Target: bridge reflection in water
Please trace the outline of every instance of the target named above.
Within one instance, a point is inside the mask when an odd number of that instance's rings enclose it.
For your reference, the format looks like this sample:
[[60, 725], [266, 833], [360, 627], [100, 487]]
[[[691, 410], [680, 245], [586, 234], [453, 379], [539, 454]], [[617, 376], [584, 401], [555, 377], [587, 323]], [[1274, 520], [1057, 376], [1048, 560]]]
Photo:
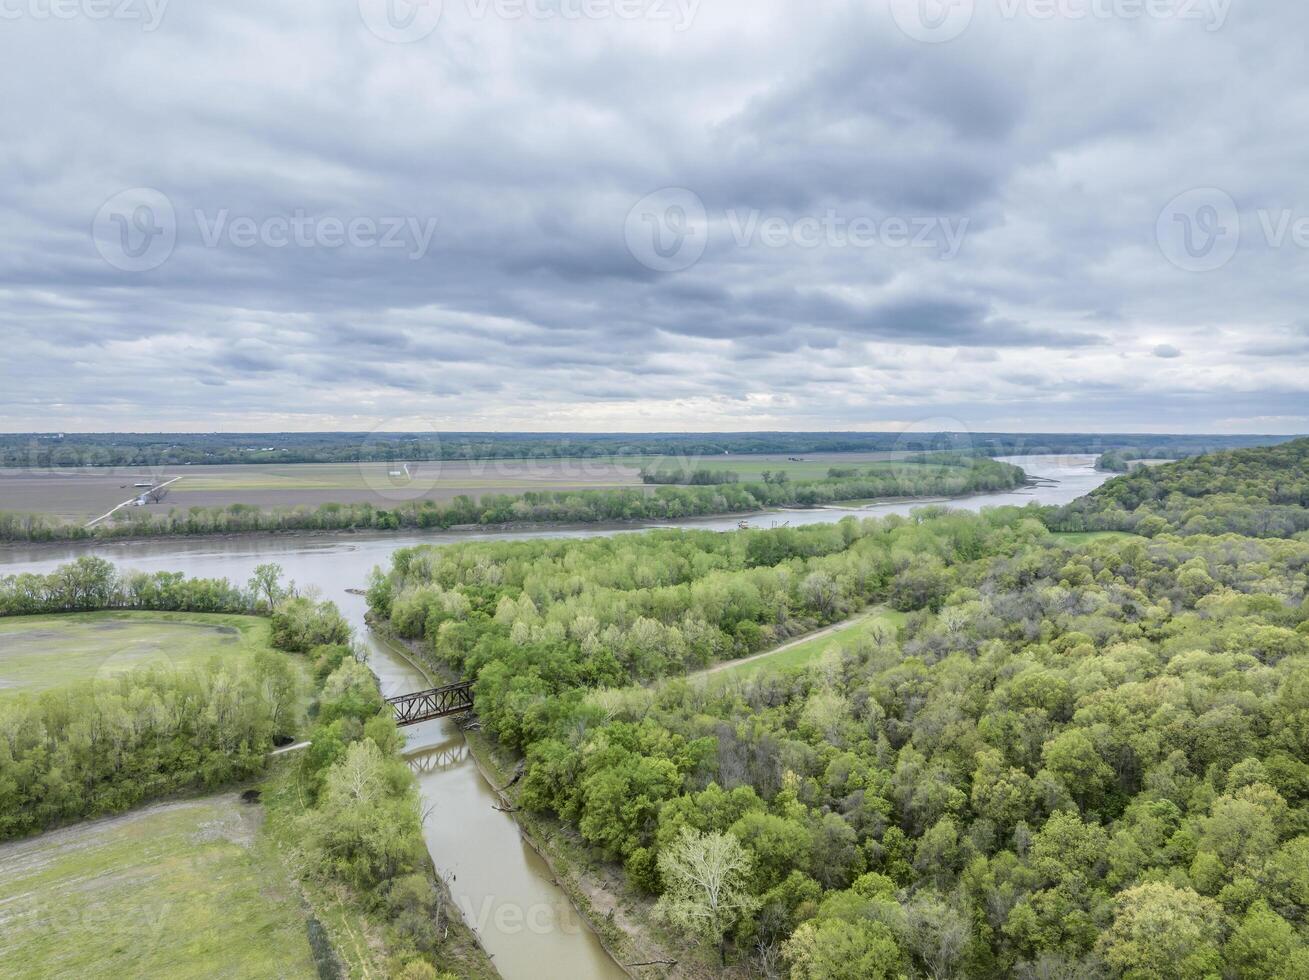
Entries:
[[443, 772], [457, 767], [469, 759], [469, 751], [466, 741], [461, 737], [407, 754], [405, 760], [413, 772], [422, 775]]

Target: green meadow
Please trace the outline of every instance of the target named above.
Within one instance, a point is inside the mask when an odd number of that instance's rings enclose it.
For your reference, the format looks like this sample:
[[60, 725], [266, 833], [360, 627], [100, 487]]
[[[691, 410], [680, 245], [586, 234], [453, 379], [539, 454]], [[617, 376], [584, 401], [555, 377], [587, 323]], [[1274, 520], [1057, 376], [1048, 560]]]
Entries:
[[0, 847], [0, 975], [8, 978], [157, 977], [181, 980], [188, 978], [311, 978], [317, 976], [301, 900], [268, 839], [259, 834], [262, 808], [243, 804], [235, 793], [157, 805], [109, 819], [86, 822]]
[[269, 626], [266, 620], [242, 616], [189, 613], [103, 612], [0, 619], [0, 696], [17, 691], [37, 692], [79, 681], [106, 677], [144, 665], [188, 667], [215, 657], [248, 656], [267, 648]]
[[1085, 544], [1103, 540], [1123, 540], [1142, 537], [1129, 532], [1111, 531], [1097, 531], [1095, 532], [1053, 532], [1052, 537], [1061, 542], [1071, 545]]
[[904, 623], [905, 614], [893, 610], [877, 609], [855, 618], [848, 626], [808, 639], [785, 644], [773, 651], [753, 656], [709, 671], [708, 676], [719, 678], [745, 679], [762, 673], [806, 666], [819, 660], [831, 650], [852, 646], [869, 635], [875, 624], [882, 624], [896, 630]]

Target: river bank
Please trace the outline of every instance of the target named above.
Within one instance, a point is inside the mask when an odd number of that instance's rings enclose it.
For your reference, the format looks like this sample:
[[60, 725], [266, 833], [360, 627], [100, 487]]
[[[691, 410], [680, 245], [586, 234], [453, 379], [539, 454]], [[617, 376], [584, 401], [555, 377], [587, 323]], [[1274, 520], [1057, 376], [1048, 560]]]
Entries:
[[208, 493], [207, 481], [178, 475], [158, 485], [160, 498], [181, 479], [188, 499], [166, 503], [157, 498], [99, 499], [82, 519], [53, 486], [37, 490], [0, 481], [0, 539], [15, 541], [123, 539], [257, 532], [276, 533], [363, 529], [382, 531], [517, 526], [546, 523], [657, 522], [689, 516], [719, 516], [728, 513], [905, 495], [913, 496], [960, 495], [990, 487], [1014, 489], [1027, 478], [1020, 467], [980, 457], [860, 471], [856, 466], [823, 475], [796, 461], [801, 470], [764, 471], [748, 482], [733, 479], [708, 483], [691, 480], [655, 487], [608, 483], [543, 483], [533, 480], [456, 488], [465, 492], [432, 496], [424, 483], [414, 487], [371, 481], [367, 487], [332, 489], [330, 478], [318, 486], [310, 474], [288, 470], [265, 488], [257, 478], [240, 481], [221, 494]]
[[415, 544], [523, 537], [562, 537], [602, 535], [672, 528], [719, 530], [734, 530], [742, 519], [762, 527], [786, 523], [801, 524], [834, 522], [848, 516], [859, 518], [909, 514], [918, 507], [948, 506], [975, 511], [988, 506], [1019, 506], [1029, 503], [1061, 506], [1099, 486], [1114, 475], [1094, 470], [1094, 455], [1063, 457], [1009, 457], [998, 460], [1020, 466], [1029, 479], [1016, 489], [945, 497], [886, 497], [804, 507], [795, 506], [728, 512], [675, 519], [586, 522], [510, 522], [498, 524], [466, 524], [443, 528], [262, 530], [196, 534], [151, 535], [35, 541], [0, 540], [0, 566], [19, 560], [42, 561], [46, 556], [58, 553], [73, 556], [91, 551], [103, 552], [165, 549], [202, 552], [207, 549], [252, 542], [257, 548], [272, 542], [278, 547], [313, 547], [355, 542], [394, 542], [393, 549]]
[[[427, 819], [423, 828], [433, 862], [466, 920], [492, 956], [496, 969], [509, 980], [562, 976], [619, 980], [623, 977], [590, 928], [579, 920], [558, 876], [523, 838], [513, 816], [492, 809], [502, 802], [482, 774], [463, 735], [448, 719], [407, 728], [407, 758], [417, 771]], [[128, 568], [146, 571], [181, 571], [193, 577], [247, 581], [258, 564], [277, 563], [301, 589], [315, 588], [338, 604], [371, 654], [369, 663], [387, 697], [432, 686], [421, 670], [384, 647], [365, 626], [365, 597], [347, 591], [365, 586], [370, 568], [389, 564], [391, 553], [403, 547], [483, 539], [580, 538], [639, 532], [649, 525], [644, 523], [609, 527], [590, 525], [493, 532], [480, 528], [463, 532], [306, 532], [70, 542], [0, 544], [0, 575], [49, 571], [88, 552]], [[1019, 463], [1030, 474], [1056, 483], [948, 501], [958, 509], [975, 510], [991, 506], [1066, 503], [1100, 485], [1109, 475], [1093, 471], [1093, 455], [1082, 458], [1025, 458]], [[908, 513], [928, 502], [920, 499], [907, 503], [884, 503], [847, 508], [760, 512], [751, 519], [798, 525]], [[664, 523], [659, 526], [734, 532], [740, 518], [734, 515]], [[568, 838], [544, 825], [538, 836], [569, 858]], [[574, 856], [572, 867], [590, 868], [589, 858]], [[627, 914], [627, 898], [622, 899], [614, 921]], [[642, 904], [632, 903], [633, 915], [641, 915]]]
[[645, 980], [707, 980], [711, 977], [734, 976], [717, 969], [710, 960], [703, 964], [689, 960], [685, 946], [660, 933], [651, 916], [655, 900], [631, 892], [621, 868], [603, 860], [566, 824], [549, 816], [520, 809], [513, 786], [519, 761], [508, 754], [492, 737], [478, 730], [465, 733], [474, 762], [514, 817], [525, 840], [549, 867], [556, 883], [598, 937], [613, 960], [628, 976]]
[[[682, 977], [690, 975], [670, 972], [652, 974], [631, 972], [631, 964], [673, 959], [634, 923], [615, 923], [613, 904], [603, 902], [599, 910], [593, 896], [604, 887], [578, 871], [576, 864], [553, 844], [561, 825], [552, 828], [546, 825], [552, 822], [520, 809], [513, 789], [521, 759], [509, 758], [493, 738], [477, 729], [464, 727], [461, 733], [479, 773], [501, 803], [500, 812], [509, 814], [517, 826], [523, 842], [535, 852], [549, 869], [556, 885], [567, 895], [574, 909], [595, 934], [610, 958], [628, 976]], [[369, 621], [373, 634], [392, 651], [419, 670], [433, 685], [460, 680], [426, 652], [418, 642], [405, 640], [395, 635], [387, 624]]]
[[[797, 506], [758, 510], [719, 512], [680, 519], [656, 520], [641, 519], [586, 522], [508, 522], [489, 524], [467, 524], [428, 528], [404, 527], [385, 529], [370, 527], [331, 529], [277, 529], [244, 531], [95, 536], [48, 540], [0, 540], [0, 555], [8, 548], [25, 548], [81, 546], [89, 549], [107, 545], [166, 541], [209, 542], [236, 542], [265, 539], [314, 540], [346, 540], [360, 536], [453, 535], [462, 537], [515, 535], [542, 536], [568, 532], [633, 533], [650, 530], [685, 528], [687, 521], [729, 520], [738, 522], [762, 519], [771, 515], [811, 514], [833, 511], [856, 514], [860, 509], [885, 505], [932, 506], [963, 502], [981, 494], [969, 494], [956, 497], [891, 497], [806, 507]], [[1024, 488], [1038, 486], [1035, 482], [1024, 484]]]

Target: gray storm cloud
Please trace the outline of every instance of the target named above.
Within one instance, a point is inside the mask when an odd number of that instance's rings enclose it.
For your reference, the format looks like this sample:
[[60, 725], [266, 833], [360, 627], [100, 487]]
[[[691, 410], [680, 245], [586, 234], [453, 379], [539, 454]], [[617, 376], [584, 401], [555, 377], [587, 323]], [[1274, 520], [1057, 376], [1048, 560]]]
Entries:
[[125, 3], [122, 18], [73, 4], [59, 19], [16, 0], [0, 22], [0, 337], [0, 427], [7, 429], [360, 428], [403, 417], [454, 429], [878, 428], [943, 417], [975, 429], [1309, 430], [1304, 274], [1309, 255], [1309, 87], [1296, 45], [1309, 29], [1304, 5], [1223, 5], [1222, 18], [1032, 16], [1023, 2], [977, 3], [970, 23], [948, 41], [898, 17], [887, 1], [802, 8], [786, 0], [590, 6], [593, 16], [564, 16], [556, 3], [516, 18], [503, 3], [445, 0], [437, 22], [377, 23], [377, 4], [257, 1]]

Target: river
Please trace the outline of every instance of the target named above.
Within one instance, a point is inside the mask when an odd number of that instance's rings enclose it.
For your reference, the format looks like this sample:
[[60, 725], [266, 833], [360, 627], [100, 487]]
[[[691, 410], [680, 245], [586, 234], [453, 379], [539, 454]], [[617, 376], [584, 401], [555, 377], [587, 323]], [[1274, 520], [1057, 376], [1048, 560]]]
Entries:
[[[523, 843], [513, 818], [492, 808], [498, 801], [468, 754], [461, 733], [448, 718], [407, 729], [410, 763], [415, 768], [426, 811], [425, 834], [432, 857], [469, 924], [476, 930], [505, 980], [620, 978], [627, 975], [608, 957], [595, 934], [580, 921], [539, 856]], [[345, 590], [363, 587], [373, 566], [388, 566], [391, 551], [408, 545], [548, 537], [583, 537], [640, 532], [641, 527], [614, 528], [547, 528], [494, 532], [250, 536], [210, 539], [167, 538], [141, 541], [0, 547], [0, 575], [24, 571], [44, 572], [89, 551], [128, 569], [181, 571], [192, 577], [222, 577], [244, 583], [259, 563], [277, 562], [301, 589], [315, 588], [338, 604], [369, 651], [369, 663], [387, 697], [428, 687], [423, 675], [372, 635], [364, 622], [365, 600]], [[1094, 455], [1005, 457], [1042, 482], [1037, 486], [952, 500], [950, 507], [975, 511], [987, 506], [1067, 503], [1097, 487], [1112, 475], [1094, 471]], [[751, 527], [835, 522], [847, 516], [868, 517], [907, 513], [924, 502], [913, 501], [844, 508], [774, 511], [750, 517]], [[738, 517], [689, 519], [669, 526], [726, 531], [737, 528]]]

